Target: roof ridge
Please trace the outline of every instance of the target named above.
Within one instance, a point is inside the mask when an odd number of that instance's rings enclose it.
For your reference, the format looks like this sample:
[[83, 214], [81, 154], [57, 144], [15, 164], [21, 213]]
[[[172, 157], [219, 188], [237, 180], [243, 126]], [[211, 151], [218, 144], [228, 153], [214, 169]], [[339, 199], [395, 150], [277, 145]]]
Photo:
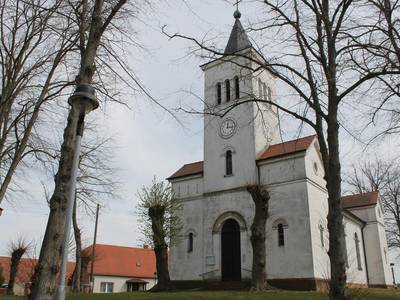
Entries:
[[[140, 250], [149, 250], [153, 251], [153, 249], [151, 248], [145, 248], [138, 246], [128, 246], [118, 245], [108, 244], [100, 243], [96, 243], [96, 247], [99, 246], [103, 246], [119, 248], [126, 248]], [[90, 245], [85, 248], [86, 249], [87, 249], [93, 246], [93, 244]]]
[[351, 197], [360, 195], [364, 195], [376, 193], [379, 194], [379, 190], [375, 191], [372, 191], [359, 193], [355, 193], [347, 195], [342, 195], [341, 198]]
[[314, 135], [310, 135], [298, 138], [285, 141], [282, 141], [281, 143], [270, 145], [271, 146], [275, 146], [291, 142], [293, 142], [309, 138], [313, 137], [317, 137], [317, 134], [312, 134]]

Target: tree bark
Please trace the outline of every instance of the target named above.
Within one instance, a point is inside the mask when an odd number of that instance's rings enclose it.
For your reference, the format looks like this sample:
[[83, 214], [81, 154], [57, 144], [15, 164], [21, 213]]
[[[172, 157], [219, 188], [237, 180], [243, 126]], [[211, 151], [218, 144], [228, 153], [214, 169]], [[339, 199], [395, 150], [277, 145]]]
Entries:
[[253, 251], [252, 272], [251, 287], [251, 291], [260, 292], [267, 289], [266, 260], [266, 223], [269, 213], [268, 214], [270, 195], [267, 189], [259, 185], [252, 185], [247, 187], [247, 191], [250, 193], [255, 205], [255, 213], [252, 225], [251, 226], [251, 238], [250, 238]]
[[73, 213], [73, 224], [75, 243], [75, 268], [73, 276], [72, 287], [72, 292], [77, 293], [82, 292], [82, 276], [81, 278], [82, 272], [82, 249], [81, 232], [77, 222], [77, 199], [75, 199]]
[[55, 190], [50, 200], [50, 213], [39, 257], [39, 261], [32, 279], [32, 284], [31, 293], [29, 299], [34, 300], [52, 300], [56, 291], [62, 251], [63, 231], [66, 221], [67, 191], [69, 187], [74, 150], [73, 148], [78, 117], [78, 112], [72, 108], [69, 113], [67, 126], [64, 131], [64, 139], [62, 147], [58, 173], [56, 179]]
[[12, 252], [11, 259], [10, 270], [9, 277], [9, 281], [7, 287], [6, 294], [9, 295], [14, 295], [14, 285], [16, 277], [18, 270], [19, 264], [23, 255], [25, 254], [26, 250], [25, 248], [19, 248], [21, 249], [16, 249]]
[[156, 206], [149, 208], [149, 214], [152, 223], [153, 239], [155, 247], [154, 249], [156, 257], [157, 283], [157, 285], [152, 289], [155, 291], [161, 291], [170, 289], [170, 279], [168, 267], [168, 247], [165, 238], [166, 234], [164, 229], [165, 217], [165, 211], [164, 207], [160, 206]]

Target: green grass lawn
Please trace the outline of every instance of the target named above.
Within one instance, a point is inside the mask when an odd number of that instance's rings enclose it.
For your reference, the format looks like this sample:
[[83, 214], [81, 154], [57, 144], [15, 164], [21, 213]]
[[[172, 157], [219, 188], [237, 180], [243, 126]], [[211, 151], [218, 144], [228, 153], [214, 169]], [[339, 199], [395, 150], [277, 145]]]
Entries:
[[[312, 292], [293, 292], [274, 290], [263, 293], [255, 294], [244, 292], [206, 292], [188, 292], [154, 293], [146, 293], [142, 292], [134, 293], [108, 294], [91, 294], [93, 295], [81, 294], [76, 295], [70, 294], [68, 295], [67, 300], [187, 300], [269, 300], [324, 300], [328, 299], [327, 294]], [[354, 299], [371, 300], [400, 300], [400, 290], [384, 289], [364, 289], [362, 290], [354, 291]], [[0, 300], [21, 300], [25, 298], [19, 297], [0, 296]]]

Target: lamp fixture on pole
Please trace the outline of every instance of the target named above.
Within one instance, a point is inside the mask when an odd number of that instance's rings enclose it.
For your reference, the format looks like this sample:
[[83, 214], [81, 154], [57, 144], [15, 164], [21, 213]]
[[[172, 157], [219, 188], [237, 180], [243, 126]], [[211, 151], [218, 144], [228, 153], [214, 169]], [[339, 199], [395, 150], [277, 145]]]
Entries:
[[81, 144], [81, 140], [83, 135], [84, 123], [85, 115], [91, 111], [96, 109], [99, 107], [99, 103], [95, 95], [95, 90], [90, 84], [78, 84], [72, 96], [68, 100], [68, 102], [71, 106], [73, 110], [77, 111], [79, 115], [75, 135], [75, 141], [72, 167], [67, 198], [67, 207], [66, 218], [62, 248], [61, 266], [60, 275], [60, 283], [58, 289], [57, 288], [56, 300], [64, 300], [66, 295], [66, 276], [68, 256], [68, 245], [71, 229], [73, 207], [75, 199], [77, 173], [79, 164], [79, 160]]

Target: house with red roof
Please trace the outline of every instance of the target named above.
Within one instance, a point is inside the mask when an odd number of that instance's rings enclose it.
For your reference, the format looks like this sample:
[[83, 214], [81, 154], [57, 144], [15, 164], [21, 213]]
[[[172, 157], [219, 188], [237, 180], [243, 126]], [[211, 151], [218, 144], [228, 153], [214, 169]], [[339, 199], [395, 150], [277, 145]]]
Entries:
[[[199, 286], [205, 281], [244, 281], [250, 279], [252, 271], [251, 226], [254, 215], [254, 203], [246, 189], [248, 185], [258, 184], [268, 188], [271, 198], [269, 204], [269, 217], [267, 223], [266, 260], [269, 283], [274, 286], [288, 289], [317, 290], [326, 289], [330, 271], [330, 264], [327, 252], [329, 248], [329, 238], [327, 226], [328, 200], [323, 163], [318, 140], [315, 135], [301, 137], [287, 141], [282, 140], [277, 106], [272, 105], [284, 100], [277, 97], [274, 75], [257, 67], [265, 60], [253, 46], [240, 22], [240, 13], [235, 11], [235, 22], [222, 59], [215, 59], [201, 66], [204, 73], [204, 135], [203, 160], [186, 164], [176, 170], [168, 179], [176, 196], [182, 204], [181, 217], [183, 224], [182, 239], [170, 248], [170, 277], [176, 281], [197, 281]], [[347, 278], [348, 285], [362, 287], [385, 287], [391, 285], [390, 272], [381, 202], [377, 192], [365, 194], [345, 196], [342, 200], [346, 236]]]
[[[113, 293], [139, 291], [144, 291], [153, 287], [156, 282], [156, 267], [155, 254], [153, 250], [146, 246], [140, 248], [120, 246], [100, 244], [96, 244], [95, 251], [95, 257], [93, 265], [93, 293]], [[89, 264], [85, 276], [86, 285], [89, 284], [91, 265]], [[91, 254], [93, 245], [84, 250]]]
[[[31, 278], [33, 274], [38, 261], [35, 259], [26, 258], [22, 258], [19, 264], [14, 286], [14, 294], [18, 296], [26, 296], [29, 291], [31, 283]], [[5, 279], [4, 284], [6, 285], [9, 281], [9, 277], [11, 262], [11, 257], [0, 256], [0, 267], [2, 270], [2, 275]], [[71, 279], [75, 266], [75, 262], [68, 262], [67, 267], [67, 278]]]

